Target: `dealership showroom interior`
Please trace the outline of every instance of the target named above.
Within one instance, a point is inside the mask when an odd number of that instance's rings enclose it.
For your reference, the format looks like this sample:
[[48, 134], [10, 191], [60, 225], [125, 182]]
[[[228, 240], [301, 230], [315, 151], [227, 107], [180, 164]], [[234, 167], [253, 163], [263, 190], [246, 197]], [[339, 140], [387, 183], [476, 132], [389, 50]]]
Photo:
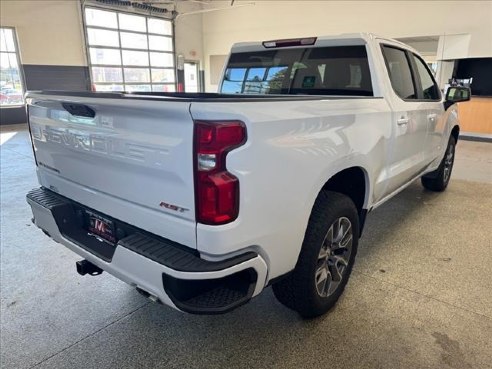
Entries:
[[492, 1], [403, 0], [399, 1], [167, 0], [0, 0], [0, 187], [1, 191], [0, 286], [0, 369], [197, 368], [492, 369]]

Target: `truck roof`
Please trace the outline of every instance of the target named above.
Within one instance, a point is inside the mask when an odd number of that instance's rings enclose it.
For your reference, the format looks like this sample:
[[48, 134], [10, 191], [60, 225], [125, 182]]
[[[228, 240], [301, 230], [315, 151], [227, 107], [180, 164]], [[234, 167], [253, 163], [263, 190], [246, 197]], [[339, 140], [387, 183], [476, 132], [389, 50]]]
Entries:
[[[402, 47], [417, 52], [413, 48], [408, 45], [396, 40], [384, 37], [372, 33], [360, 32], [358, 33], [346, 33], [335, 35], [316, 36], [293, 38], [290, 40], [297, 40], [316, 38], [315, 46], [335, 46], [358, 45], [365, 44], [376, 39], [384, 40], [394, 44], [397, 44]], [[280, 41], [286, 39], [280, 39], [276, 40], [266, 40], [250, 42], [241, 42], [233, 44], [230, 52], [247, 52], [265, 50], [264, 42], [273, 41]], [[290, 47], [305, 47], [308, 45], [300, 45], [298, 46], [287, 46]]]

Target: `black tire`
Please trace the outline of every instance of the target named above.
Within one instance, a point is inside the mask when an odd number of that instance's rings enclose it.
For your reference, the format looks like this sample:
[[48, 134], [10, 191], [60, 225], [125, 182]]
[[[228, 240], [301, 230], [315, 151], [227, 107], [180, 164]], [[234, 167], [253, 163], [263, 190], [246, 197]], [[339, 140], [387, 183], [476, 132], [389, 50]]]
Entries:
[[[339, 193], [327, 191], [322, 191], [318, 196], [313, 207], [298, 260], [295, 269], [289, 275], [272, 286], [276, 298], [284, 305], [296, 311], [305, 318], [312, 318], [324, 314], [334, 306], [342, 293], [351, 273], [357, 250], [359, 235], [359, 219], [357, 209], [350, 198]], [[339, 273], [341, 277], [332, 293], [322, 297], [318, 289], [321, 288], [316, 279], [320, 270], [320, 258], [322, 247], [326, 250], [325, 244], [332, 226], [338, 221], [339, 233], [344, 233], [340, 218], [349, 230], [347, 219], [350, 223], [352, 228], [352, 235], [350, 255], [346, 256], [348, 262], [343, 272]], [[331, 272], [328, 265], [328, 255], [325, 268]], [[338, 250], [344, 249], [341, 246]], [[334, 235], [334, 229], [331, 234]]]
[[424, 187], [429, 190], [437, 192], [441, 192], [445, 190], [448, 186], [452, 171], [454, 163], [456, 141], [454, 137], [450, 136], [446, 150], [443, 158], [437, 170], [426, 175], [421, 178], [421, 182]]

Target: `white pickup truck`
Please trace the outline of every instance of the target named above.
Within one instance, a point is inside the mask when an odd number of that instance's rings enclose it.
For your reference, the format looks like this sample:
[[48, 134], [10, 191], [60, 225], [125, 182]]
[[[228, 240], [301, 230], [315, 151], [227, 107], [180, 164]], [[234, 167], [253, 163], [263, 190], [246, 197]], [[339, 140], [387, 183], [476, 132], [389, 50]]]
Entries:
[[419, 178], [426, 189], [444, 191], [450, 178], [459, 129], [455, 102], [469, 100], [469, 89], [452, 87], [444, 99], [427, 65], [416, 52], [404, 44], [368, 34], [351, 34], [332, 37], [308, 38], [234, 44], [217, 94], [50, 92], [31, 92], [27, 94], [29, 125], [40, 187], [27, 195], [35, 224], [53, 239], [85, 258], [77, 264], [78, 273], [96, 275], [104, 270], [126, 282], [151, 299], [189, 313], [207, 314], [222, 313], [244, 304], [271, 284], [277, 300], [307, 318], [323, 314], [337, 302], [351, 273], [366, 214]]

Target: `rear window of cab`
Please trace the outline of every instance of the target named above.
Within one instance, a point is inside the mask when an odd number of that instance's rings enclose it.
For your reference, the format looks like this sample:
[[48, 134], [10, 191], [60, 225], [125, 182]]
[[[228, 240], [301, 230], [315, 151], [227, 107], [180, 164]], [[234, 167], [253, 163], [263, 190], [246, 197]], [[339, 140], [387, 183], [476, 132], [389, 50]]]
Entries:
[[242, 53], [233, 53], [230, 58], [226, 69], [220, 90], [221, 93], [232, 94], [288, 94], [333, 95], [373, 96], [373, 91], [367, 54], [365, 45], [353, 46], [317, 47], [288, 49], [284, 48]]

